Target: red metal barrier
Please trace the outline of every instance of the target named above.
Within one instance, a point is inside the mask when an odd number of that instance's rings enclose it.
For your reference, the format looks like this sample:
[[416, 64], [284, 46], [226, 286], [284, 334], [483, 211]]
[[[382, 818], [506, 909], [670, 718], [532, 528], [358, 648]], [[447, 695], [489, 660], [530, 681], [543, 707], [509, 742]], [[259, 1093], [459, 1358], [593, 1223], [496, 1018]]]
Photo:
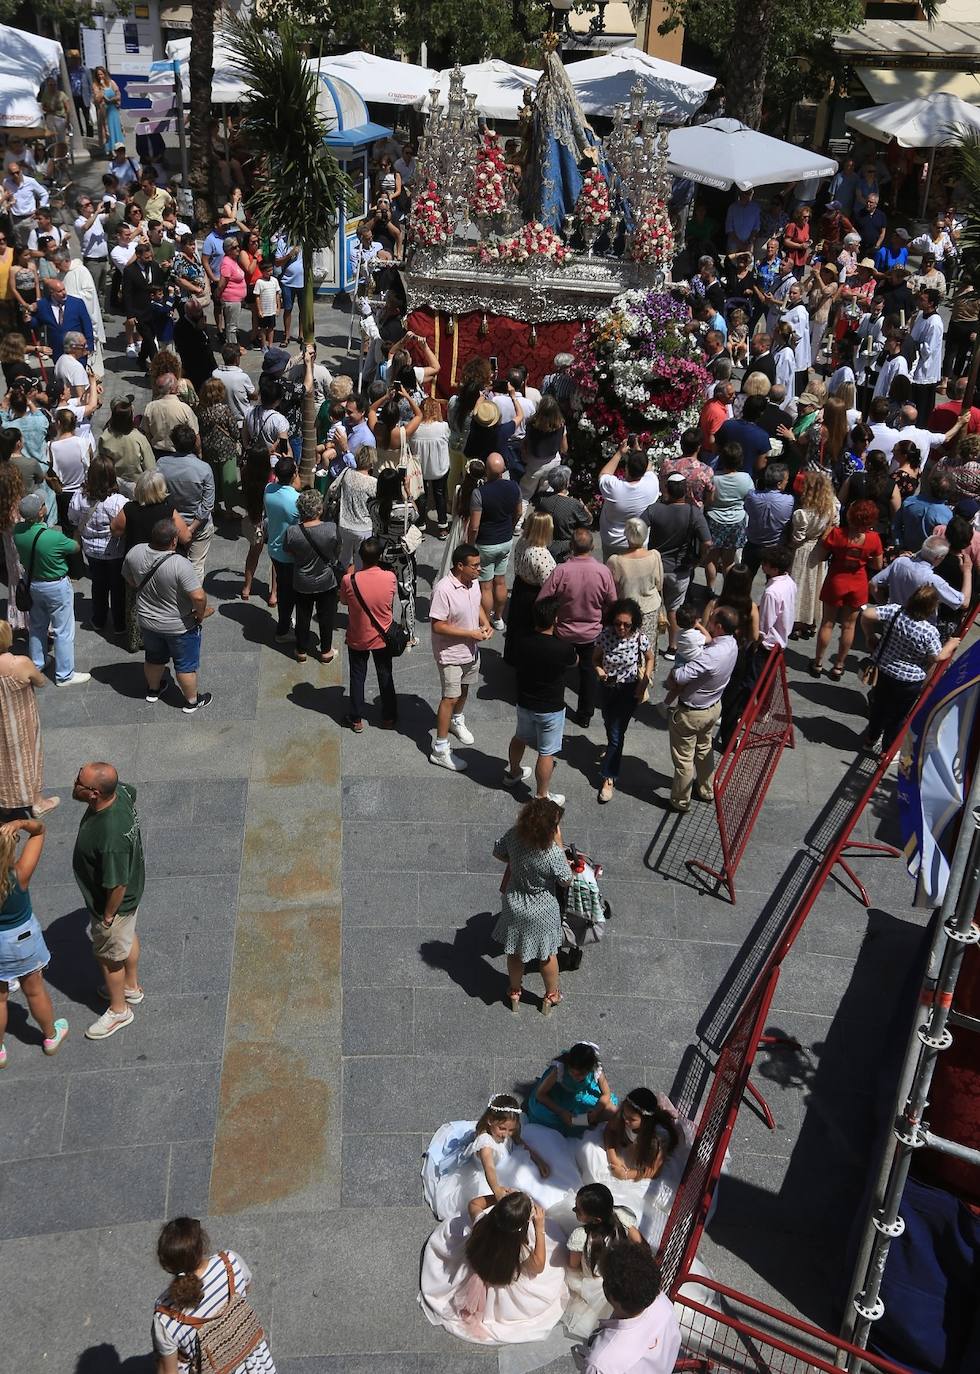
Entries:
[[[902, 1367], [885, 1358], [860, 1351], [842, 1339], [703, 1276], [681, 1274], [671, 1295], [682, 1331], [682, 1345], [674, 1373], [707, 1374], [711, 1371], [730, 1371], [734, 1374], [840, 1374], [844, 1357], [859, 1354], [867, 1369], [880, 1374], [908, 1374]], [[686, 1282], [698, 1285], [719, 1299], [719, 1306], [710, 1306], [679, 1291]]]
[[756, 1048], [762, 1035], [778, 979], [778, 969], [773, 969], [765, 982], [756, 984], [751, 997], [747, 999], [718, 1057], [707, 1098], [699, 1117], [697, 1134], [665, 1228], [658, 1256], [664, 1287], [670, 1291], [677, 1274], [686, 1272], [694, 1258], [711, 1205], [718, 1176], [734, 1126], [739, 1103], [746, 1087]]
[[[719, 1051], [705, 1105], [698, 1118], [698, 1132], [665, 1228], [658, 1256], [663, 1270], [665, 1286], [670, 1290], [677, 1275], [690, 1269], [705, 1225], [743, 1094], [747, 1091], [760, 1098], [749, 1079], [783, 963], [835, 867], [852, 848], [885, 848], [881, 846], [854, 845], [851, 839], [855, 826], [900, 748], [909, 723], [918, 706], [916, 702], [890, 748], [882, 755], [862, 793], [844, 818], [831, 844], [818, 860], [806, 888], [746, 994]], [[929, 692], [952, 660], [937, 663], [923, 687], [920, 697]], [[959, 634], [965, 638], [980, 611], [979, 605], [965, 618]], [[771, 1114], [762, 1102], [768, 1124], [773, 1125]], [[863, 899], [867, 905], [867, 892], [858, 884]]]
[[688, 870], [699, 869], [726, 886], [731, 903], [736, 901], [734, 877], [761, 809], [784, 747], [794, 747], [793, 724], [783, 650], [777, 647], [770, 652], [736, 728], [723, 753], [715, 772], [713, 785], [714, 801], [723, 860], [719, 870], [698, 859], [687, 859]]

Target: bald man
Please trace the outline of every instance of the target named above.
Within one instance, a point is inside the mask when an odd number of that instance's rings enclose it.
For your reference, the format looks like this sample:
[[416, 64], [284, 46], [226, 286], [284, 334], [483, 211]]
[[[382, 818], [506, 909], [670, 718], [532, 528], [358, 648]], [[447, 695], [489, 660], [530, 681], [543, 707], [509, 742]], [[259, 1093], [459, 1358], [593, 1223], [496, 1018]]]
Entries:
[[86, 808], [78, 829], [73, 856], [73, 872], [89, 913], [92, 950], [106, 980], [99, 991], [109, 1004], [108, 1009], [87, 1028], [85, 1036], [96, 1041], [107, 1038], [134, 1021], [132, 1007], [142, 1002], [145, 995], [138, 982], [139, 941], [136, 932], [138, 909], [145, 885], [144, 853], [135, 802], [136, 788], [120, 782], [115, 767], [105, 762], [88, 762], [79, 769], [73, 788], [72, 797]]

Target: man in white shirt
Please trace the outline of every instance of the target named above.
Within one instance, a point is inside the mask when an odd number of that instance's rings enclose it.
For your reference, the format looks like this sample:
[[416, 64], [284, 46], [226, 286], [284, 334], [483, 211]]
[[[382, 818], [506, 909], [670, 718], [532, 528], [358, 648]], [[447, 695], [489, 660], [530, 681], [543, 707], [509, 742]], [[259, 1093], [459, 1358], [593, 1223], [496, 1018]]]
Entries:
[[35, 217], [35, 223], [36, 227], [31, 229], [27, 239], [27, 246], [35, 256], [40, 257], [39, 240], [45, 237], [50, 238], [55, 246], [59, 246], [65, 241], [66, 231], [53, 222], [50, 207], [44, 207], [37, 210]]
[[887, 398], [894, 379], [898, 376], [909, 376], [908, 364], [902, 352], [902, 337], [894, 333], [886, 339], [884, 348], [885, 360], [880, 368], [873, 392], [873, 398]]
[[69, 387], [71, 398], [79, 399], [88, 392], [89, 384], [88, 372], [82, 360], [88, 351], [87, 342], [83, 334], [70, 330], [64, 336], [64, 350], [55, 365], [54, 371], [56, 378]]
[[110, 173], [116, 177], [120, 190], [124, 190], [138, 181], [139, 177], [138, 169], [133, 160], [127, 156], [125, 143], [117, 143], [114, 148], [113, 157], [108, 169]]
[[787, 292], [787, 307], [780, 317], [780, 322], [788, 324], [793, 330], [797, 340], [794, 349], [795, 390], [798, 396], [807, 388], [811, 363], [811, 345], [810, 318], [803, 300], [802, 289], [799, 284], [794, 282]]
[[226, 343], [222, 349], [222, 364], [215, 369], [212, 376], [221, 381], [225, 389], [229, 408], [240, 426], [256, 398], [256, 393], [251, 379], [240, 365], [242, 349], [238, 343]]
[[[315, 352], [314, 350], [313, 377], [313, 392], [315, 405], [318, 411], [327, 398], [330, 386], [333, 380], [332, 374], [322, 363], [315, 361]], [[285, 372], [285, 377], [288, 382], [300, 383], [304, 381], [306, 364], [302, 352], [293, 362]], [[315, 344], [309, 346], [315, 348]]]
[[935, 406], [936, 387], [942, 376], [942, 360], [944, 333], [942, 321], [938, 313], [941, 297], [939, 291], [929, 288], [919, 293], [920, 312], [911, 330], [910, 337], [918, 350], [911, 378], [919, 416], [926, 422]]
[[417, 164], [414, 147], [407, 142], [402, 148], [401, 155], [394, 161], [394, 169], [401, 178], [403, 188], [410, 188], [417, 174]]
[[[639, 448], [634, 440], [630, 445], [619, 448], [599, 472], [597, 485], [604, 501], [600, 513], [600, 534], [604, 562], [614, 553], [627, 551], [629, 547], [625, 535], [625, 524], [628, 519], [642, 516], [644, 511], [661, 497], [658, 475], [651, 469], [647, 452]], [[615, 474], [621, 463], [625, 468], [625, 475], [622, 479]]]
[[[124, 269], [135, 257], [137, 240], [131, 225], [121, 224], [117, 232], [117, 241], [110, 253], [110, 261], [114, 270], [114, 274], [109, 299], [109, 309], [113, 311], [122, 309], [122, 292], [121, 287]], [[135, 320], [127, 318], [125, 322], [125, 329], [127, 346], [126, 351], [128, 356], [135, 356], [138, 351], [135, 341]]]
[[779, 273], [771, 291], [767, 297], [769, 305], [766, 323], [766, 332], [773, 336], [780, 313], [785, 306], [789, 290], [798, 283], [791, 262], [787, 257], [780, 260]]
[[35, 227], [35, 215], [37, 208], [49, 205], [48, 191], [35, 179], [25, 174], [20, 164], [12, 161], [2, 185], [4, 203], [11, 219], [11, 225], [15, 241], [20, 245], [26, 245], [30, 231]]
[[680, 1347], [681, 1334], [671, 1301], [661, 1288], [660, 1273], [652, 1253], [643, 1247], [622, 1241], [607, 1248], [603, 1264], [603, 1293], [613, 1312], [612, 1318], [600, 1322], [588, 1345], [575, 1352], [577, 1361], [586, 1374], [672, 1374]]
[[912, 441], [918, 448], [923, 465], [928, 461], [933, 450], [949, 443], [951, 438], [954, 442], [969, 421], [969, 412], [956, 423], [951, 430], [943, 433], [937, 433], [917, 427], [918, 413], [915, 405], [909, 404], [902, 407], [898, 424], [900, 439]]
[[99, 296], [103, 295], [109, 264], [109, 249], [105, 225], [105, 216], [94, 206], [90, 197], [82, 195], [76, 203], [77, 215], [73, 225], [81, 247], [81, 261], [90, 272]]
[[880, 295], [872, 299], [870, 312], [863, 315], [855, 333], [857, 348], [855, 356], [855, 370], [858, 386], [872, 385], [876, 378], [877, 359], [884, 345], [884, 306], [883, 299]]
[[871, 403], [868, 420], [872, 435], [869, 449], [882, 451], [891, 463], [894, 446], [902, 436], [899, 430], [886, 423], [890, 407], [886, 397], [876, 397]]

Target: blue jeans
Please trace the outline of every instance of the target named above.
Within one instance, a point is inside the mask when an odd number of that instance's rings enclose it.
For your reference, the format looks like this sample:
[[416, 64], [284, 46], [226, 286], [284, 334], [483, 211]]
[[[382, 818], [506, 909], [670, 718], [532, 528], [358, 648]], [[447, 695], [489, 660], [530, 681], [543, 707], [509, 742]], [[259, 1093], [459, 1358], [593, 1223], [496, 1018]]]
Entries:
[[607, 748], [601, 771], [603, 779], [617, 780], [621, 765], [626, 731], [637, 706], [636, 695], [637, 682], [633, 681], [625, 684], [603, 683], [602, 714], [607, 736]]
[[71, 677], [74, 671], [74, 649], [75, 625], [73, 607], [73, 588], [69, 579], [65, 577], [53, 582], [35, 581], [31, 582], [32, 607], [29, 613], [29, 650], [32, 661], [39, 671], [44, 669], [47, 651], [47, 637], [50, 626], [54, 639], [55, 680], [60, 683]]

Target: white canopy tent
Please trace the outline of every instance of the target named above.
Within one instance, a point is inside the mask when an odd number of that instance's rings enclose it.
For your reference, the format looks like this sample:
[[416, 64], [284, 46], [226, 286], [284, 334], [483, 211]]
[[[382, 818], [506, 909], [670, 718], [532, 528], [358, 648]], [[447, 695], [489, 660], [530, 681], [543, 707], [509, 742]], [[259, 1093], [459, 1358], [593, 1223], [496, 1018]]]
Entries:
[[712, 187], [727, 189], [735, 185], [741, 190], [757, 186], [833, 176], [838, 165], [834, 160], [756, 131], [733, 119], [719, 118], [703, 124], [671, 130], [668, 135], [669, 147], [669, 168], [675, 174]]
[[[247, 88], [237, 69], [237, 60], [221, 43], [220, 37], [216, 32], [214, 40], [213, 61], [212, 102], [216, 104], [234, 104], [243, 99], [247, 93]], [[187, 37], [169, 41], [166, 46], [166, 53], [169, 58], [178, 60], [181, 64], [182, 92], [185, 101], [189, 99], [189, 86], [188, 65], [192, 38]]]
[[345, 81], [366, 101], [396, 105], [415, 105], [421, 102], [438, 79], [436, 70], [381, 57], [363, 51], [354, 51], [346, 54], [325, 56], [310, 64], [318, 69], [319, 76]]
[[[514, 65], [498, 59], [493, 59], [486, 62], [462, 67], [464, 90], [476, 95], [476, 108], [479, 113], [490, 118], [505, 120], [516, 120], [523, 101], [524, 90], [528, 87], [535, 88], [541, 73], [537, 70]], [[449, 81], [452, 69], [446, 69], [439, 73], [437, 81], [441, 99], [444, 104], [448, 96]], [[427, 95], [422, 106], [428, 111], [430, 101]]]
[[937, 92], [926, 96], [899, 101], [845, 114], [845, 123], [868, 138], [887, 143], [893, 138], [904, 148], [934, 148], [952, 141], [951, 130], [957, 127], [968, 127], [980, 132], [980, 109], [948, 92]]
[[616, 104], [629, 102], [631, 89], [638, 79], [643, 83], [645, 100], [657, 101], [667, 122], [680, 123], [693, 116], [715, 84], [715, 78], [653, 56], [633, 47], [623, 47], [596, 57], [566, 65], [569, 78], [586, 114], [611, 117]]
[[0, 25], [0, 127], [25, 133], [42, 131], [45, 126], [44, 115], [37, 98], [38, 91], [45, 77], [50, 74], [61, 75], [63, 88], [69, 90], [62, 48], [58, 42], [5, 25]]

